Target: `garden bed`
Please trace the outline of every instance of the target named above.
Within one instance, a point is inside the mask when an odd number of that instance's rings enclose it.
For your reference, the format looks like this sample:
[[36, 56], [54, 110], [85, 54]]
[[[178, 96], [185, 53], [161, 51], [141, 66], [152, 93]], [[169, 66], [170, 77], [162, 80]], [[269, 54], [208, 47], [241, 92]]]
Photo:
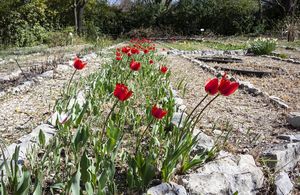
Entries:
[[[22, 136], [30, 132], [39, 124], [47, 121], [53, 111], [52, 110], [57, 98], [61, 97], [61, 91], [67, 82], [67, 78], [71, 76], [73, 68], [69, 64], [69, 60], [73, 60], [76, 53], [83, 49], [79, 45], [78, 50], [74, 50], [74, 53], [64, 53], [64, 57], [54, 66], [48, 66], [46, 61], [43, 61], [35, 66], [28, 60], [33, 58], [27, 55], [18, 57], [18, 61], [23, 70], [28, 73], [33, 72], [29, 78], [25, 78], [15, 62], [13, 64], [8, 62], [6, 64], [0, 65], [1, 69], [1, 75], [10, 75], [13, 71], [17, 71], [18, 75], [15, 74], [12, 80], [1, 81], [6, 84], [0, 86], [3, 90], [0, 94], [1, 103], [0, 104], [1, 108], [0, 115], [0, 138], [1, 142], [7, 145], [18, 140]], [[95, 59], [90, 55], [90, 60], [93, 64], [86, 71], [81, 72], [81, 76], [86, 76], [96, 70], [103, 63], [107, 60], [106, 58], [102, 59]], [[47, 59], [47, 56], [41, 56], [36, 59]], [[76, 74], [74, 78], [79, 78]], [[19, 59], [26, 59], [23, 61]], [[35, 68], [29, 68], [31, 67], [37, 67]]]
[[[133, 54], [135, 61], [143, 63], [136, 63], [123, 52], [124, 47], [112, 55], [112, 59], [107, 63], [102, 64], [99, 71], [99, 58], [95, 60], [89, 60], [86, 68], [80, 71], [80, 76], [88, 76], [80, 79], [77, 71], [73, 80], [75, 84], [70, 87], [67, 94], [62, 95], [58, 92], [67, 87], [66, 78], [70, 77], [73, 71], [68, 65], [59, 65], [60, 73], [56, 75], [55, 80], [43, 79], [41, 83], [44, 87], [34, 86], [35, 93], [30, 92], [30, 96], [22, 95], [28, 99], [21, 98], [17, 99], [21, 106], [26, 103], [37, 102], [35, 95], [40, 94], [53, 97], [52, 104], [56, 98], [60, 97], [55, 109], [51, 122], [58, 129], [57, 134], [52, 141], [47, 140], [48, 145], [44, 145], [45, 139], [37, 129], [34, 133], [36, 137], [34, 143], [40, 147], [26, 156], [24, 170], [39, 170], [44, 167], [43, 176], [37, 178], [35, 173], [31, 175], [45, 193], [50, 193], [51, 189], [57, 193], [93, 190], [111, 192], [123, 192], [123, 194], [140, 194], [150, 187], [165, 181], [173, 181], [182, 183], [191, 191], [199, 190], [191, 180], [196, 173], [192, 168], [191, 174], [183, 175], [182, 169], [171, 169], [181, 164], [176, 155], [177, 149], [178, 133], [187, 131], [180, 131], [173, 122], [175, 116], [181, 118], [180, 110], [185, 110], [188, 114], [206, 93], [204, 87], [208, 78], [213, 76], [179, 56], [167, 56], [167, 62], [163, 56], [156, 56], [154, 51], [146, 51], [140, 50], [140, 54]], [[276, 137], [282, 133], [292, 134], [293, 130], [285, 124], [285, 111], [270, 104], [269, 100], [261, 96], [253, 96], [241, 90], [229, 97], [220, 96], [214, 103], [208, 107], [208, 112], [197, 126], [198, 131], [202, 131], [214, 138], [218, 149], [224, 149], [235, 154], [251, 154], [257, 159], [265, 149], [279, 142]], [[244, 63], [216, 64], [225, 68], [231, 65], [242, 68], [244, 64], [255, 70], [269, 70], [274, 71], [285, 70], [284, 74], [289, 73], [295, 67], [270, 65], [256, 64], [257, 57], [241, 57]], [[238, 159], [243, 158], [250, 160], [251, 167], [256, 165], [251, 156], [247, 155], [238, 157], [224, 153], [215, 161], [210, 162], [196, 171], [209, 169], [224, 158], [239, 167]], [[133, 93], [129, 97], [117, 95], [116, 90], [116, 82], [125, 82]], [[256, 167], [254, 177], [250, 175], [256, 185], [262, 186], [261, 180], [258, 185], [255, 181], [262, 176], [260, 169]], [[200, 153], [207, 163], [216, 153], [212, 150], [207, 153]], [[47, 93], [48, 83], [52, 83], [52, 88], [60, 86], [55, 92], [56, 96]], [[17, 140], [23, 133], [18, 134], [15, 130], [11, 130], [9, 140]], [[164, 111], [153, 111], [154, 104], [168, 111], [166, 115], [161, 115]], [[195, 157], [195, 150], [187, 154], [187, 166], [191, 157]], [[32, 120], [33, 116], [16, 108], [15, 112], [24, 114]], [[6, 102], [6, 107], [16, 104], [12, 99]], [[15, 118], [9, 125], [17, 125], [20, 119]], [[179, 93], [183, 100], [177, 97], [173, 99], [172, 94]], [[99, 170], [101, 178], [96, 177], [95, 168]], [[179, 92], [171, 91], [169, 77], [171, 84]], [[27, 138], [21, 138], [20, 145], [27, 142]], [[240, 182], [239, 192], [243, 193], [244, 188]], [[79, 178], [81, 183], [71, 183]], [[143, 152], [135, 151], [140, 146]], [[45, 116], [45, 120], [50, 115], [50, 111]], [[213, 67], [216, 63], [207, 63]], [[189, 139], [183, 139], [182, 145]], [[63, 167], [64, 172], [56, 167]], [[36, 105], [25, 105], [37, 108]], [[259, 78], [251, 77], [259, 82]], [[52, 151], [53, 155], [49, 155], [48, 151]], [[214, 188], [206, 188], [202, 190], [210, 190]], [[239, 79], [239, 74], [233, 76]], [[24, 107], [27, 113], [29, 107]], [[157, 119], [153, 120], [155, 112]], [[98, 184], [98, 179], [104, 182]], [[95, 176], [96, 180], [89, 180]], [[90, 181], [84, 185], [83, 181]], [[88, 166], [83, 169], [79, 166]], [[209, 137], [203, 135], [202, 139]], [[226, 173], [231, 178], [232, 174]], [[231, 182], [237, 182], [234, 178]], [[46, 108], [42, 105], [41, 110]], [[7, 110], [8, 116], [11, 111]], [[211, 183], [209, 179], [205, 182]]]
[[[35, 145], [30, 144], [32, 140], [24, 137], [16, 149], [13, 161], [17, 163], [5, 166], [5, 177], [8, 177], [7, 185], [0, 184], [0, 190], [4, 188], [13, 193], [20, 191], [18, 186], [10, 182], [14, 179], [22, 183], [23, 191], [41, 193], [76, 193], [80, 192], [94, 194], [90, 191], [106, 194], [114, 194], [121, 190], [125, 194], [139, 194], [143, 192], [150, 186], [157, 184], [157, 179], [159, 182], [173, 180], [175, 175], [184, 173], [188, 170], [213, 158], [217, 148], [195, 154], [191, 152], [198, 140], [189, 129], [180, 129], [175, 125], [171, 125], [175, 104], [169, 82], [170, 71], [163, 64], [163, 56], [155, 56], [155, 48], [148, 42], [143, 43], [147, 49], [141, 50], [141, 54], [135, 53], [138, 49], [125, 47], [117, 51], [112, 61], [101, 66], [101, 69], [80, 80], [75, 76], [71, 86], [65, 85], [66, 89], [55, 105], [55, 113], [52, 118], [51, 122], [57, 129], [57, 133], [50, 141], [42, 131], [35, 130]], [[20, 146], [24, 153], [24, 143], [34, 146], [23, 161], [18, 160]], [[85, 65], [79, 58], [74, 61], [74, 68], [83, 72]], [[18, 168], [17, 162], [22, 163], [22, 174], [12, 175], [10, 171]], [[22, 179], [22, 175], [26, 175], [26, 184]], [[4, 163], [9, 162], [2, 156]], [[34, 188], [32, 180], [37, 184]], [[190, 128], [188, 123], [185, 128]], [[178, 170], [178, 164], [182, 164]]]
[[21, 68], [27, 68], [32, 66], [36, 64], [39, 65], [43, 63], [48, 63], [52, 61], [65, 60], [69, 59], [70, 55], [74, 56], [74, 54], [79, 53], [85, 53], [93, 48], [91, 45], [79, 45], [75, 46], [58, 47], [52, 48], [43, 47], [23, 48], [25, 49], [20, 48], [16, 53], [14, 50], [7, 49], [9, 50], [7, 51], [0, 50], [0, 57], [2, 60], [0, 66], [0, 74], [9, 74], [15, 71], [20, 69], [15, 60], [17, 60]]
[[[221, 70], [231, 72], [237, 80], [249, 82], [259, 89], [264, 92], [271, 96], [276, 96], [283, 100], [288, 105], [290, 110], [295, 111], [300, 109], [300, 91], [297, 86], [300, 86], [300, 67], [299, 65], [263, 57], [257, 56], [239, 56], [243, 61], [243, 63], [218, 63], [204, 62], [209, 66]], [[197, 58], [197, 54], [188, 55], [192, 58]]]
[[263, 71], [247, 70], [243, 69], [229, 68], [221, 66], [214, 66], [214, 68], [219, 70], [227, 72], [231, 74], [237, 74], [250, 76], [261, 77], [265, 76], [269, 76], [273, 74], [273, 72], [269, 71]]
[[231, 66], [242, 68], [246, 67], [255, 70], [270, 70], [274, 73], [269, 76], [260, 78], [256, 78], [251, 76], [243, 75], [236, 75], [235, 77], [240, 80], [244, 81], [248, 81], [260, 89], [264, 92], [266, 92], [270, 95], [276, 96], [283, 100], [289, 105], [290, 109], [295, 111], [300, 110], [300, 89], [296, 86], [300, 86], [300, 66], [293, 64], [270, 59], [265, 59], [261, 57], [242, 57], [245, 63], [242, 65], [234, 64]]
[[242, 59], [238, 58], [228, 57], [224, 57], [213, 56], [209, 57], [197, 57], [195, 58], [201, 61], [207, 62], [220, 63], [241, 63], [243, 62]]

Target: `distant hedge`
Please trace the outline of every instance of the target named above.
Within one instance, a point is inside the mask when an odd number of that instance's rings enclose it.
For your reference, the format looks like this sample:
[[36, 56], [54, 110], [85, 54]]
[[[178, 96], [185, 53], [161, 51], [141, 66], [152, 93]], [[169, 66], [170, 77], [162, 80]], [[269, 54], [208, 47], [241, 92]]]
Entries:
[[[90, 39], [95, 39], [103, 35], [120, 36], [133, 36], [139, 34], [146, 36], [179, 35], [198, 35], [202, 33], [200, 29], [205, 29], [206, 33], [225, 35], [256, 33], [263, 33], [267, 30], [271, 30], [287, 17], [294, 16], [282, 8], [289, 5], [285, 2], [294, 0], [266, 1], [262, 0], [156, 0], [121, 0], [113, 5], [104, 0], [7, 0], [0, 3], [0, 45], [29, 46], [44, 43], [49, 43], [49, 37], [53, 37], [53, 33], [61, 32], [71, 32], [76, 33], [74, 13], [78, 14], [77, 24], [82, 22], [82, 29], [80, 28], [80, 35]], [[299, 13], [299, 4], [293, 8], [293, 15]], [[62, 40], [65, 36], [65, 33], [59, 34]], [[83, 7], [74, 7], [74, 3]]]

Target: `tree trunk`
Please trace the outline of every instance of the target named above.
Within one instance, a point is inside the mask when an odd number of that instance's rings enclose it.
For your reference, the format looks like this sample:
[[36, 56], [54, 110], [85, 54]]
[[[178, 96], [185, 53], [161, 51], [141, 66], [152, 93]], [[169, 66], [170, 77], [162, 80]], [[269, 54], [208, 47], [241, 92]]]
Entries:
[[78, 35], [80, 35], [81, 37], [82, 34], [83, 20], [84, 7], [78, 7], [77, 17], [78, 31]]
[[77, 10], [77, 0], [74, 0], [74, 13], [75, 27], [75, 31], [77, 35], [78, 33], [78, 25]]
[[263, 18], [263, 13], [262, 4], [261, 0], [258, 0], [259, 10], [259, 23], [262, 24], [263, 20], [262, 22]]
[[88, 1], [89, 0], [74, 0], [74, 9], [75, 23], [76, 31], [77, 35], [81, 36], [83, 31], [82, 28], [83, 30], [83, 23], [84, 9]]
[[294, 42], [295, 40], [295, 32], [293, 31], [288, 31], [288, 42]]
[[296, 17], [295, 14], [298, 2], [298, 0], [289, 0], [288, 3], [288, 12], [287, 14], [289, 18], [290, 16], [290, 22], [288, 32], [288, 42], [294, 42], [295, 40], [296, 35], [297, 31], [296, 23], [295, 18]]

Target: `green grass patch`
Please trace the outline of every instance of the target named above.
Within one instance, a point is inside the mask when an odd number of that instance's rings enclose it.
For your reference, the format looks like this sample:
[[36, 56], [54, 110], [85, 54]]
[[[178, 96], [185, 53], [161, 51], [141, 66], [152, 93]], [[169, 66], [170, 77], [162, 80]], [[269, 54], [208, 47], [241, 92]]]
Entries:
[[300, 40], [297, 40], [293, 42], [289, 42], [285, 40], [281, 40], [280, 39], [279, 44], [287, 47], [296, 48], [300, 48]]
[[245, 43], [224, 43], [216, 41], [175, 41], [177, 42], [167, 43], [166, 44], [166, 45], [174, 48], [180, 50], [184, 50], [188, 51], [199, 50], [211, 49], [220, 50], [234, 50], [245, 49], [247, 48], [247, 44]]

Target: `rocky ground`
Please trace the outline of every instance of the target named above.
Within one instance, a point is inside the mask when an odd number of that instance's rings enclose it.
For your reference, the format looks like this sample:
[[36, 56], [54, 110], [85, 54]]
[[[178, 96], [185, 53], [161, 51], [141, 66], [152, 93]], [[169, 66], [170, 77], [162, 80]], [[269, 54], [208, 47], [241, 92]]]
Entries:
[[[260, 161], [265, 154], [271, 154], [273, 161], [278, 162], [273, 165], [278, 168], [272, 176], [275, 180], [283, 183], [284, 186], [291, 186], [287, 173], [289, 173], [296, 187], [298, 186], [299, 169], [294, 169], [299, 159], [299, 144], [289, 144], [292, 140], [289, 135], [293, 135], [298, 136], [298, 130], [287, 123], [287, 119], [288, 111], [299, 111], [300, 100], [299, 79], [299, 74], [300, 66], [298, 65], [281, 62], [261, 57], [254, 57], [238, 56], [244, 61], [243, 65], [238, 65], [239, 68], [249, 67], [253, 69], [269, 66], [279, 68], [285, 70], [285, 74], [272, 74], [271, 76], [259, 78], [251, 76], [232, 75], [236, 79], [244, 81], [249, 81], [264, 92], [280, 97], [289, 104], [289, 109], [284, 109], [272, 104], [268, 97], [260, 95], [253, 95], [244, 90], [240, 90], [233, 95], [228, 97], [219, 97], [210, 106], [197, 127], [218, 142], [224, 150], [236, 155], [249, 154], [253, 156], [257, 165], [266, 171], [265, 162]], [[172, 85], [178, 88], [188, 114], [205, 95], [204, 85], [208, 79], [214, 77], [198, 65], [178, 55], [167, 55], [172, 74]], [[265, 173], [266, 179], [260, 192], [267, 195], [273, 191], [269, 188], [275, 183], [270, 182], [271, 175]], [[200, 183], [199, 177], [204, 179], [202, 174], [207, 172], [206, 168], [201, 168], [200, 172], [200, 176], [189, 175], [187, 181], [199, 180]], [[193, 190], [201, 187], [191, 185], [191, 182], [182, 182], [188, 189]], [[273, 192], [279, 194], [290, 194], [291, 187], [289, 190], [283, 189], [284, 193], [278, 193], [282, 188], [278, 187]], [[205, 63], [214, 68], [215, 63]], [[198, 56], [197, 54], [187, 56], [191, 58]], [[298, 192], [295, 187], [293, 194], [297, 194]], [[223, 67], [235, 65], [229, 64], [223, 65]], [[284, 183], [281, 179], [285, 177]], [[223, 144], [225, 139], [227, 143]], [[294, 148], [290, 150], [285, 148]], [[226, 171], [221, 173], [227, 174]], [[280, 172], [284, 170], [287, 172]], [[204, 182], [204, 185], [208, 184]]]

